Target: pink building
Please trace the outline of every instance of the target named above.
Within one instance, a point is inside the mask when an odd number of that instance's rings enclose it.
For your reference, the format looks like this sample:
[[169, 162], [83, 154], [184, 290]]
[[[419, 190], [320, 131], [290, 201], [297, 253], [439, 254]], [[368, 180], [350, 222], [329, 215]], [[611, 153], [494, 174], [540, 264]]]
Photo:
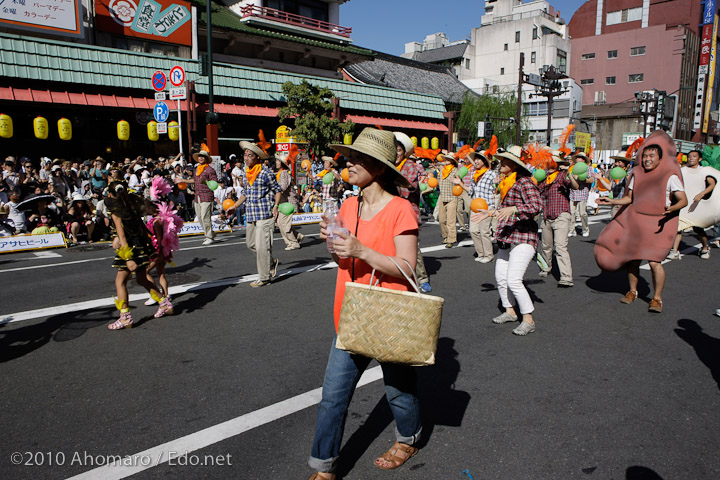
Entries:
[[588, 0], [576, 11], [569, 24], [572, 49], [570, 74], [583, 88], [583, 105], [599, 107], [589, 109], [596, 117], [603, 112], [602, 105], [610, 106], [634, 101], [635, 92], [657, 89], [676, 96], [677, 109], [675, 131], [669, 133], [677, 138], [690, 139], [692, 135], [693, 99], [697, 73], [699, 38], [698, 33], [702, 7], [700, 0], [671, 0], [660, 3], [652, 3], [648, 0]]

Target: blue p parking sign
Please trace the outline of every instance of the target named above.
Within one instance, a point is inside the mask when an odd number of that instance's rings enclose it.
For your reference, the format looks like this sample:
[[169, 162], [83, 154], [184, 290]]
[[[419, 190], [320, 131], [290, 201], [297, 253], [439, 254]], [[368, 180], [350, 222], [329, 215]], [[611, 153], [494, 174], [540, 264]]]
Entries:
[[155, 120], [158, 122], [164, 122], [168, 119], [169, 113], [169, 109], [166, 103], [162, 101], [160, 101], [155, 104], [153, 111]]

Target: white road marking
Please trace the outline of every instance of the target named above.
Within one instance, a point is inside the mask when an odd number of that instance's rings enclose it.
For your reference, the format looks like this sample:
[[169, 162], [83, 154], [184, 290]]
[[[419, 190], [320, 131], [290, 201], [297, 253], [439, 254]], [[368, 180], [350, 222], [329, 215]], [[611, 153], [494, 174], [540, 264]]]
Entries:
[[45, 258], [62, 257], [62, 255], [58, 253], [47, 250], [42, 250], [40, 251], [34, 252], [33, 255], [37, 258]]
[[[205, 429], [165, 443], [130, 456], [125, 460], [126, 465], [105, 465], [72, 477], [67, 480], [119, 480], [170, 461], [169, 452], [182, 452], [183, 454], [193, 452], [290, 415], [319, 403], [321, 399], [322, 387], [310, 391]], [[382, 379], [382, 371], [380, 366], [376, 366], [365, 371], [356, 387], [358, 388]]]
[[0, 273], [4, 273], [9, 272], [35, 269], [51, 267], [82, 263], [104, 260], [107, 260], [113, 257], [104, 257], [100, 258], [97, 258], [81, 260], [65, 262], [56, 263], [44, 265], [39, 265], [23, 267], [12, 268], [4, 269], [0, 270]]
[[[699, 243], [695, 245], [684, 249], [679, 253], [682, 255], [686, 255], [698, 252], [703, 244]], [[645, 261], [639, 268], [646, 270], [650, 270], [650, 265]], [[669, 262], [678, 260], [674, 260], [666, 259], [661, 262], [661, 266]]]

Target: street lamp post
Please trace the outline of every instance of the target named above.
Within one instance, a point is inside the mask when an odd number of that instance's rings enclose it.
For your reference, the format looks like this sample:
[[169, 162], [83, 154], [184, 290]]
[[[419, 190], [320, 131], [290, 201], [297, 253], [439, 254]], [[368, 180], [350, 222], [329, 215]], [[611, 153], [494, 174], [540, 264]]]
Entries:
[[218, 132], [218, 115], [214, 110], [213, 87], [213, 57], [212, 28], [212, 15], [211, 0], [206, 0], [207, 34], [207, 61], [208, 83], [208, 111], [206, 115], [206, 141], [212, 155], [219, 155]]
[[554, 65], [547, 65], [541, 68], [541, 80], [540, 85], [535, 85], [535, 89], [536, 93], [529, 95], [532, 97], [539, 96], [547, 98], [548, 102], [547, 114], [548, 114], [546, 137], [546, 143], [549, 147], [552, 139], [552, 116], [553, 102], [554, 98], [568, 92], [568, 82], [561, 83], [560, 80], [569, 78], [565, 74], [555, 69]]

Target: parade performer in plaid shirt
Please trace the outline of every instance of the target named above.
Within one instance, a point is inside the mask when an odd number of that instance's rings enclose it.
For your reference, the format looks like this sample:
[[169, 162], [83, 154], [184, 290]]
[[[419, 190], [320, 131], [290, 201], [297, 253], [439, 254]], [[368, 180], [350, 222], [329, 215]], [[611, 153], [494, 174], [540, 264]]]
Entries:
[[459, 179], [457, 172], [458, 160], [452, 155], [440, 155], [438, 159], [444, 163], [443, 167], [440, 169], [438, 179], [440, 194], [438, 201], [438, 220], [440, 224], [441, 232], [446, 248], [452, 248], [457, 243], [456, 214], [458, 198], [452, 193], [452, 189], [455, 184], [455, 179]]
[[[457, 197], [456, 215], [459, 226], [459, 231], [464, 232], [469, 228], [470, 210], [470, 206], [471, 198], [467, 191], [463, 187], [463, 191], [461, 195]], [[470, 158], [467, 156], [460, 157], [459, 166], [461, 162], [468, 170], [468, 173], [461, 179], [463, 186], [472, 186], [472, 175], [475, 170]]]
[[[495, 196], [497, 173], [492, 167], [492, 163], [486, 154], [479, 152], [470, 152], [469, 156], [474, 164], [473, 171], [464, 178], [462, 183], [458, 182], [473, 199], [480, 198], [486, 201], [489, 209], [494, 210], [495, 206]], [[491, 227], [492, 217], [479, 214], [471, 213], [469, 229], [477, 254], [475, 261], [482, 263], [490, 263], [494, 258]], [[469, 178], [470, 186], [464, 181]]]
[[[575, 222], [579, 214], [582, 226], [582, 237], [589, 237], [589, 230], [587, 210], [587, 203], [589, 195], [589, 189], [594, 180], [588, 173], [588, 177], [585, 181], [577, 180], [578, 188], [573, 187], [570, 192], [570, 204], [572, 221], [569, 236], [576, 236]], [[579, 152], [570, 158], [576, 163], [581, 162], [588, 164], [588, 171], [590, 167], [587, 155], [583, 152]]]
[[198, 164], [193, 173], [193, 179], [184, 179], [179, 177], [175, 178], [175, 184], [182, 183], [194, 184], [195, 188], [195, 210], [204, 233], [205, 239], [202, 244], [204, 246], [214, 243], [215, 234], [212, 228], [212, 223], [211, 219], [215, 197], [213, 191], [206, 185], [209, 180], [217, 181], [217, 174], [211, 164], [211, 157], [207, 151], [201, 150], [200, 152], [193, 154], [193, 158]]
[[[534, 308], [532, 301], [523, 283], [523, 278], [529, 264], [535, 257], [538, 241], [538, 225], [533, 218], [542, 211], [542, 200], [538, 190], [532, 180], [530, 171], [521, 160], [522, 148], [514, 145], [508, 151], [496, 154], [501, 160], [500, 174], [502, 178], [498, 186], [501, 194], [501, 204], [499, 209], [492, 214], [498, 218], [498, 224], [496, 237], [499, 250], [496, 262], [495, 276], [499, 293], [505, 312], [493, 319], [493, 323], [500, 324], [518, 321], [521, 313], [523, 322], [513, 330], [514, 334], [523, 336], [535, 331], [535, 325], [532, 315]], [[490, 215], [490, 211], [482, 211], [480, 215]]]
[[[337, 189], [338, 183], [341, 179], [341, 177], [335, 169], [338, 165], [337, 161], [333, 157], [327, 156], [321, 156], [324, 163], [324, 169], [318, 173], [318, 178], [322, 183], [322, 193], [323, 201], [329, 199], [337, 200]], [[332, 175], [332, 181], [328, 183], [325, 183], [325, 175]]]
[[[278, 203], [280, 204], [288, 202], [294, 205], [297, 210], [298, 206], [298, 200], [293, 179], [289, 171], [288, 160], [281, 152], [276, 152], [275, 156], [276, 176], [277, 181], [281, 189], [281, 197]], [[285, 250], [293, 250], [300, 249], [304, 236], [293, 229], [292, 224], [292, 215], [287, 215], [280, 213], [277, 217], [277, 224], [286, 246]], [[294, 156], [289, 157], [294, 160]]]
[[[400, 196], [410, 201], [417, 218], [419, 226], [421, 223], [421, 217], [419, 207], [421, 193], [418, 185], [425, 180], [426, 174], [424, 169], [409, 157], [414, 152], [414, 146], [410, 138], [405, 134], [401, 132], [394, 132], [396, 149], [396, 158], [395, 163], [401, 174], [411, 183], [412, 189], [399, 187], [398, 192]], [[419, 234], [418, 237], [418, 243], [416, 265], [415, 269], [421, 291], [428, 293], [432, 291], [419, 244]]]
[[574, 176], [567, 173], [569, 161], [560, 157], [558, 151], [552, 151], [547, 154], [553, 156], [545, 163], [547, 178], [538, 184], [538, 188], [543, 199], [542, 244], [541, 254], [548, 268], [540, 272], [540, 277], [547, 277], [551, 272], [553, 247], [555, 250], [557, 263], [560, 274], [559, 287], [573, 287], [572, 265], [568, 248], [568, 236], [573, 222], [570, 211], [570, 188], [577, 189], [579, 185]]
[[278, 215], [278, 208], [281, 198], [281, 188], [278, 183], [275, 174], [262, 162], [269, 157], [257, 144], [241, 140], [240, 145], [244, 151], [245, 171], [244, 187], [245, 195], [239, 198], [230, 212], [246, 202], [246, 218], [247, 228], [246, 235], [247, 247], [255, 254], [258, 272], [258, 279], [249, 285], [254, 288], [261, 287], [270, 283], [277, 273], [278, 260], [272, 257], [272, 240], [275, 222]]

